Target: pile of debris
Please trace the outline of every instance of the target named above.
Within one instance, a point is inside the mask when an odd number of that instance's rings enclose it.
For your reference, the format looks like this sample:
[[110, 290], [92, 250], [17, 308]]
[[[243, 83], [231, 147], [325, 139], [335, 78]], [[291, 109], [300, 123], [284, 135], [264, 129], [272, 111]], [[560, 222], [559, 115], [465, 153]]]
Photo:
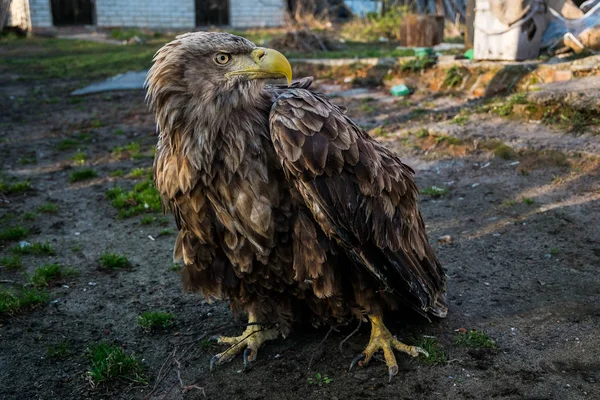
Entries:
[[345, 48], [344, 44], [325, 35], [306, 29], [287, 31], [286, 34], [280, 37], [276, 37], [269, 42], [270, 47], [286, 51], [295, 51], [306, 52], [339, 50]]

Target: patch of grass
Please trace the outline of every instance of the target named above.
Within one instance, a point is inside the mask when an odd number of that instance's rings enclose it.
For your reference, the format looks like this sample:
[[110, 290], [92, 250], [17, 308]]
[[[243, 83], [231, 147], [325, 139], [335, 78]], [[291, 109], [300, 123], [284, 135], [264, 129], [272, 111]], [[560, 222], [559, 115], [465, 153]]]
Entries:
[[420, 190], [421, 194], [428, 195], [432, 197], [437, 198], [447, 194], [450, 191], [446, 188], [443, 188], [435, 186], [429, 186], [431, 187], [427, 187]]
[[148, 44], [133, 46], [117, 46], [110, 44], [79, 40], [64, 39], [30, 38], [13, 42], [3, 43], [3, 50], [7, 56], [0, 58], [0, 68], [19, 74], [20, 78], [32, 80], [85, 78], [92, 79], [107, 77], [131, 70], [146, 70], [150, 65], [152, 57], [160, 45], [166, 42], [167, 38], [149, 41]]
[[511, 199], [507, 200], [506, 199], [503, 203], [504, 206], [509, 207], [515, 206], [518, 203], [515, 200]]
[[54, 203], [50, 202], [49, 202], [37, 207], [38, 211], [43, 213], [52, 214], [56, 214], [58, 211], [58, 205]]
[[427, 365], [434, 365], [445, 364], [447, 360], [447, 355], [441, 347], [437, 339], [429, 337], [423, 337], [411, 341], [411, 344], [421, 348], [427, 352], [428, 356], [423, 355], [425, 354], [419, 354], [419, 360]]
[[401, 30], [400, 28], [401, 22], [409, 12], [408, 7], [396, 6], [386, 7], [386, 13], [370, 13], [364, 18], [356, 18], [345, 24], [341, 28], [342, 37], [359, 40], [377, 41], [382, 37], [393, 40], [400, 40], [401, 36]]
[[428, 137], [429, 135], [429, 131], [427, 129], [423, 128], [421, 129], [420, 129], [416, 132], [416, 136], [417, 138], [421, 138]]
[[498, 347], [493, 340], [487, 335], [483, 331], [477, 330], [471, 330], [465, 333], [461, 333], [457, 334], [455, 340], [457, 344], [462, 345], [467, 347], [496, 349]]
[[177, 272], [181, 271], [182, 267], [180, 264], [176, 263], [172, 263], [171, 266], [169, 266], [168, 270], [170, 271]]
[[47, 303], [49, 300], [48, 294], [35, 288], [24, 288], [15, 291], [11, 290], [0, 290], [0, 314], [6, 314], [13, 315], [20, 311], [33, 308], [41, 304]]
[[33, 155], [24, 156], [19, 158], [19, 160], [18, 160], [20, 165], [32, 165], [37, 163], [37, 158], [34, 152]]
[[446, 71], [445, 77], [443, 82], [443, 86], [447, 88], [453, 88], [460, 85], [463, 81], [463, 77], [459, 67], [455, 65], [450, 68]]
[[313, 377], [308, 377], [307, 380], [309, 384], [321, 386], [325, 384], [330, 384], [333, 380], [326, 375], [320, 373], [316, 373]]
[[140, 219], [140, 224], [144, 225], [148, 225], [153, 223], [155, 219], [156, 218], [152, 215], [146, 215]]
[[33, 274], [30, 278], [30, 282], [37, 287], [41, 287], [48, 286], [50, 282], [54, 280], [63, 279], [79, 275], [79, 271], [75, 269], [71, 268], [67, 268], [59, 264], [55, 263], [53, 264], [46, 264], [42, 266], [35, 269]]
[[559, 249], [557, 248], [551, 248], [550, 250], [550, 254], [553, 255], [558, 255], [559, 253]]
[[215, 339], [209, 338], [203, 338], [198, 344], [199, 347], [203, 350], [210, 350], [216, 346], [217, 342]]
[[458, 114], [452, 119], [451, 123], [463, 126], [468, 122], [469, 118], [469, 116], [468, 115]]
[[138, 316], [138, 324], [144, 329], [149, 331], [152, 330], [168, 328], [174, 324], [174, 316], [167, 312], [144, 312]]
[[122, 146], [117, 147], [112, 150], [112, 155], [120, 158], [125, 155], [128, 155], [132, 159], [140, 158], [141, 156], [140, 152], [141, 148], [140, 144], [136, 142], [132, 142], [126, 146]]
[[131, 170], [128, 176], [132, 178], [140, 178], [144, 176], [146, 172], [144, 168], [136, 168], [132, 170]]
[[131, 265], [128, 259], [125, 255], [122, 255], [110, 252], [103, 252], [99, 258], [99, 262], [102, 268], [115, 270], [130, 267]]
[[23, 219], [27, 221], [33, 221], [37, 217], [37, 213], [33, 212], [27, 212], [23, 214]]
[[449, 144], [450, 145], [459, 145], [463, 143], [462, 139], [454, 137], [448, 136], [440, 136], [435, 138], [436, 143], [445, 142]]
[[74, 252], [80, 252], [82, 249], [82, 245], [75, 245], [77, 246], [73, 246], [71, 250]]
[[60, 151], [65, 151], [73, 149], [78, 147], [80, 142], [72, 138], [66, 138], [57, 144], [56, 149]]
[[0, 193], [11, 194], [16, 194], [25, 192], [31, 189], [31, 185], [29, 181], [19, 181], [5, 182], [0, 179]]
[[525, 94], [519, 93], [521, 94], [516, 94], [512, 96], [506, 101], [502, 105], [492, 106], [490, 111], [500, 116], [507, 116], [511, 114], [513, 110], [514, 105], [519, 104], [527, 104], [528, 102]]
[[497, 157], [507, 160], [513, 159], [515, 156], [515, 151], [509, 146], [503, 143], [502, 143], [497, 146], [493, 149], [493, 154]]
[[74, 164], [81, 165], [85, 164], [87, 157], [86, 153], [82, 152], [76, 152], [70, 159], [76, 163]]
[[102, 120], [95, 118], [90, 121], [90, 125], [92, 128], [96, 128], [103, 127], [105, 124]]
[[112, 171], [110, 174], [111, 177], [120, 177], [124, 176], [124, 171], [120, 169], [119, 169]]
[[417, 58], [405, 61], [400, 64], [400, 72], [408, 72], [413, 73], [423, 71], [432, 67], [436, 64], [436, 57], [418, 57]]
[[70, 178], [70, 182], [73, 183], [87, 180], [92, 179], [98, 177], [98, 175], [97, 171], [91, 168], [85, 168], [78, 170], [71, 173]]
[[0, 265], [8, 270], [15, 270], [22, 269], [23, 267], [22, 260], [20, 256], [16, 255], [14, 256], [10, 256], [2, 257], [0, 260]]
[[55, 255], [56, 253], [53, 247], [47, 242], [45, 243], [34, 243], [27, 245], [23, 245], [23, 246], [19, 244], [14, 246], [9, 249], [13, 254], [22, 255]]
[[162, 229], [159, 233], [158, 235], [159, 237], [164, 236], [169, 236], [173, 234], [173, 231], [174, 230], [166, 228], [168, 229]]
[[46, 356], [51, 359], [63, 359], [67, 357], [71, 354], [70, 345], [69, 341], [62, 341], [54, 345], [47, 346], [46, 351]]
[[154, 212], [162, 210], [162, 207], [159, 195], [151, 180], [147, 179], [135, 185], [133, 191], [126, 191], [122, 188], [118, 186], [110, 189], [105, 194], [115, 208], [119, 210], [119, 217], [124, 218], [129, 217], [147, 212]]
[[126, 354], [123, 348], [113, 343], [98, 343], [87, 348], [87, 356], [91, 363], [87, 373], [91, 383], [95, 388], [104, 381], [118, 380], [143, 384], [147, 384], [147, 379], [143, 374], [143, 369], [140, 360], [134, 356]]
[[385, 137], [387, 136], [387, 132], [385, 131], [384, 127], [380, 126], [371, 130], [371, 136], [376, 137]]
[[376, 109], [372, 104], [366, 103], [364, 103], [359, 106], [360, 111], [367, 113], [371, 113], [375, 111]]
[[124, 135], [125, 131], [122, 129], [118, 129], [113, 132], [114, 135], [118, 135], [119, 136]]
[[0, 230], [0, 241], [11, 241], [20, 240], [26, 238], [29, 234], [29, 229], [22, 227], [19, 226], [15, 227], [10, 227]]
[[532, 199], [530, 198], [526, 198], [526, 197], [522, 199], [522, 202], [527, 205], [534, 205], [535, 203], [536, 202]]

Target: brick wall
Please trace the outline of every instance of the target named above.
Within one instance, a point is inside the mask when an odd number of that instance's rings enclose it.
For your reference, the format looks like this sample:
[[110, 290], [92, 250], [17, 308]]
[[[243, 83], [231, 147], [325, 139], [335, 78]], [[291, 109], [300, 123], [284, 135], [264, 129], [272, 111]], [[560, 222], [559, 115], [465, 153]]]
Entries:
[[53, 24], [50, 6], [50, 0], [29, 0], [29, 4], [31, 19], [32, 26], [35, 28], [45, 28], [52, 27]]
[[285, 19], [286, 4], [285, 0], [230, 0], [230, 25], [237, 28], [252, 27], [270, 27], [283, 26]]
[[190, 29], [194, 27], [195, 23], [195, 7], [194, 0], [146, 0], [142, 1], [138, 0], [96, 0], [96, 6], [97, 26], [103, 27], [121, 26], [159, 28], [182, 29]]
[[[96, 25], [102, 27], [115, 27], [119, 26], [176, 29], [193, 29], [195, 25], [195, 0], [95, 0], [96, 8]], [[284, 24], [286, 0], [230, 0], [230, 25], [235, 28], [256, 27], [269, 27], [280, 26]], [[50, 6], [50, 0], [29, 0], [32, 25], [36, 28], [53, 27]]]

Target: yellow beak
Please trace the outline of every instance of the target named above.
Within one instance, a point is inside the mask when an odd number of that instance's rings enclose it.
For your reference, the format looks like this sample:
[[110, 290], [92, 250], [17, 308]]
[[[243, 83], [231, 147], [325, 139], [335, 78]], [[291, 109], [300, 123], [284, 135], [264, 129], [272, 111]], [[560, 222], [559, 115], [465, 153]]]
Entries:
[[249, 79], [265, 79], [286, 78], [288, 85], [292, 82], [292, 69], [290, 63], [284, 55], [275, 50], [267, 48], [256, 48], [251, 54], [253, 61], [250, 66], [244, 66], [238, 71], [229, 72], [227, 75], [245, 75], [249, 77]]

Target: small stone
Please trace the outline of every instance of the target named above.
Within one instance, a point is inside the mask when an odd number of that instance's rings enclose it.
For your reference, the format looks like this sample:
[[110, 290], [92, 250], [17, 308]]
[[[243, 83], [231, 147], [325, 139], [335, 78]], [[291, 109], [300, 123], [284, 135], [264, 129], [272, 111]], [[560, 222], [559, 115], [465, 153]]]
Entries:
[[360, 381], [363, 381], [368, 380], [369, 377], [366, 372], [362, 372], [362, 371], [360, 372], [356, 372], [354, 375], [354, 379], [356, 379]]
[[451, 244], [453, 241], [453, 239], [451, 235], [444, 235], [438, 238], [438, 243], [441, 244]]
[[473, 188], [475, 188], [479, 186], [481, 184], [479, 183], [474, 183], [470, 186]]

